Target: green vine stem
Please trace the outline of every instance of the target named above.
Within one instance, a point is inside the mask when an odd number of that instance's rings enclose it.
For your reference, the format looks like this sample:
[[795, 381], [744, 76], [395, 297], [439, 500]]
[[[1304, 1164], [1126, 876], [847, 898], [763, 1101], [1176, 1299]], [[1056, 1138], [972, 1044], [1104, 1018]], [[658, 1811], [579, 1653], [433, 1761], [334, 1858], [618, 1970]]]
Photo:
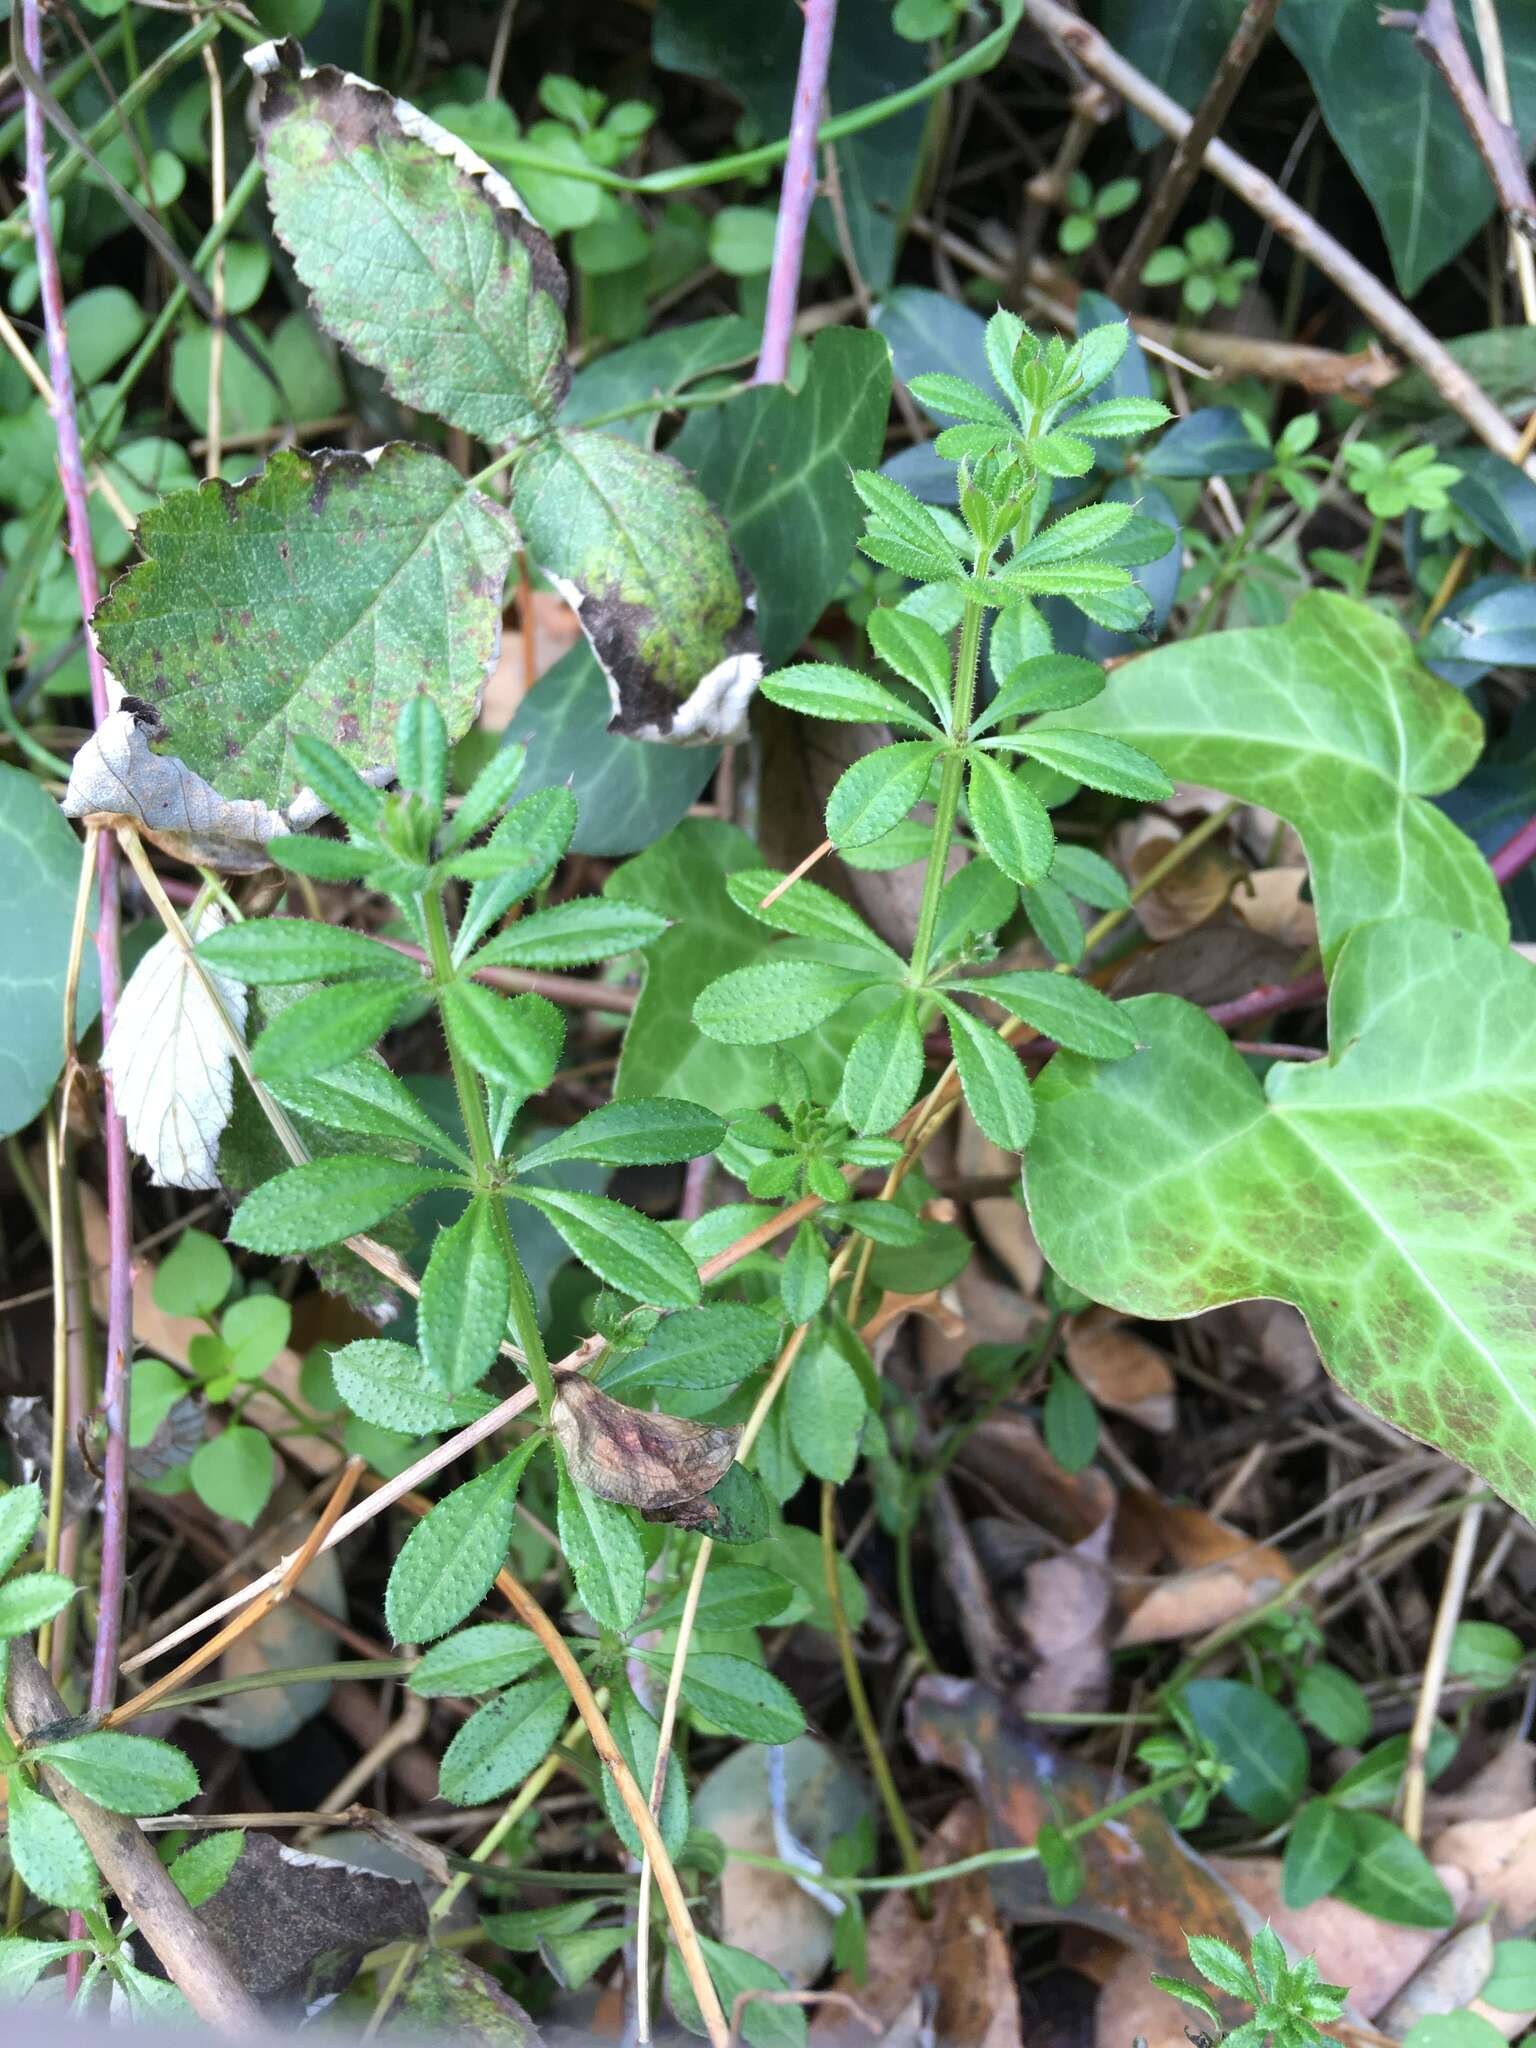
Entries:
[[[985, 606], [978, 599], [968, 599], [962, 620], [954, 674], [951, 745], [941, 767], [930, 851], [908, 973], [909, 986], [918, 987], [924, 983], [930, 961], [947, 861], [957, 816], [965, 761], [963, 747], [971, 719]], [[991, 562], [991, 549], [977, 555], [975, 575], [984, 579]]]

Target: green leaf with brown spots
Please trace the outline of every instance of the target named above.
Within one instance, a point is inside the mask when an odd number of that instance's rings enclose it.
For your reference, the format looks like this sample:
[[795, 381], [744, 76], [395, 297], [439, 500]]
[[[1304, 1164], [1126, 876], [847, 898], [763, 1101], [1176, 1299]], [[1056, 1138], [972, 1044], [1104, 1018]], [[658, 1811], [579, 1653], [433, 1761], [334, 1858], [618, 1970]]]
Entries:
[[373, 454], [278, 452], [258, 475], [234, 488], [218, 480], [170, 497], [144, 515], [138, 538], [146, 558], [115, 583], [95, 614], [95, 630], [106, 659], [129, 694], [154, 707], [164, 724], [164, 748], [226, 796], [286, 805], [305, 784], [292, 748], [301, 733], [328, 740], [360, 771], [391, 764], [396, 716], [407, 697], [425, 690], [441, 709], [451, 740], [466, 731], [499, 644], [502, 592], [517, 536], [504, 509], [466, 486], [450, 464], [424, 449], [394, 442]]
[[1536, 1510], [1536, 966], [1487, 938], [1422, 919], [1367, 925], [1344, 942], [1331, 980], [1329, 1057], [1312, 1064], [1275, 1063], [1262, 1085], [1216, 1024], [1182, 1000], [1152, 995], [1119, 1005], [1140, 1049], [1111, 1063], [1058, 1053], [1034, 1087], [1038, 1118], [1026, 1165], [1026, 1197], [1043, 1253], [1064, 1281], [1095, 1299], [1134, 1315], [1169, 1321], [1254, 1296], [1288, 1300], [1305, 1314], [1328, 1369], [1348, 1393], [1391, 1422], [1463, 1461], [1527, 1516]]
[[382, 372], [393, 395], [496, 445], [536, 433], [551, 421], [571, 381], [565, 356], [567, 279], [547, 237], [527, 215], [513, 188], [463, 144], [407, 103], [329, 66], [305, 71], [297, 44], [286, 42], [251, 53], [259, 80], [258, 136], [275, 226], [325, 328], [357, 358]]
[[1028, 733], [1071, 729], [1108, 732], [1145, 750], [1170, 775], [1273, 810], [1296, 827], [1306, 851], [1325, 962], [1330, 964], [1348, 931], [1371, 921], [1407, 916], [1436, 918], [1503, 940], [1509, 928], [1498, 886], [1474, 843], [1426, 798], [1454, 786], [1474, 766], [1484, 742], [1482, 724], [1465, 696], [1426, 670], [1400, 626], [1339, 593], [1313, 591], [1301, 596], [1284, 624], [1214, 633], [1159, 649], [1117, 668], [1093, 704], [1046, 714]]
[[569, 598], [607, 679], [614, 714], [609, 731], [643, 739], [696, 742], [727, 738], [739, 727], [763, 665], [725, 522], [679, 463], [611, 435], [564, 429], [534, 445], [515, 472], [513, 506], [531, 557]]

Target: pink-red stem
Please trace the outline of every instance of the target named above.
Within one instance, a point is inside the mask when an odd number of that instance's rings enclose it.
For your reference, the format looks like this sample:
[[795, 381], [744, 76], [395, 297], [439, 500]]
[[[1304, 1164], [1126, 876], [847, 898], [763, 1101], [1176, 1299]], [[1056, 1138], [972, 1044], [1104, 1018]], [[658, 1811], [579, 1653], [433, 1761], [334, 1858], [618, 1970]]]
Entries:
[[[102, 1403], [107, 1425], [97, 1623], [90, 1700], [92, 1708], [108, 1708], [113, 1702], [121, 1633], [127, 1538], [127, 1374], [132, 1324], [130, 1174], [126, 1133], [115, 1107], [110, 1078], [102, 1076], [110, 1272]], [[93, 713], [98, 724], [109, 712], [105, 671], [89, 625], [100, 594], [89, 526], [86, 477], [74, 397], [62, 283], [49, 209], [45, 122], [42, 108], [29, 92], [25, 104], [26, 179], [46, 336], [60, 479], [65, 499], [68, 536], [85, 624]], [[98, 912], [96, 934], [104, 1038], [110, 1034], [120, 991], [120, 923], [116, 845], [112, 833], [98, 835]], [[23, 40], [30, 64], [40, 75], [43, 61], [39, 0], [23, 0]]]
[[817, 143], [837, 12], [837, 0], [803, 0], [804, 27], [771, 269], [766, 297], [763, 338], [753, 382], [782, 383], [786, 377], [797, 306], [805, 241], [817, 184]]

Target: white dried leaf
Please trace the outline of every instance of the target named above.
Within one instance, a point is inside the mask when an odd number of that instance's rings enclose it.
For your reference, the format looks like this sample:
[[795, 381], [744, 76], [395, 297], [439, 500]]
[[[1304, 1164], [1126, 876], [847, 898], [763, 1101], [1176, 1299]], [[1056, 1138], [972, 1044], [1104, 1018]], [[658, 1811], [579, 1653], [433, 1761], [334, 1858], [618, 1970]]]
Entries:
[[[217, 1159], [220, 1137], [230, 1117], [233, 1099], [232, 1045], [214, 1002], [177, 941], [168, 934], [151, 947], [134, 971], [122, 995], [103, 1058], [131, 1146], [146, 1160], [155, 1184], [204, 1191], [218, 1188]], [[231, 1022], [244, 1033], [247, 997], [244, 985], [209, 972]], [[225, 925], [223, 914], [210, 904], [203, 912], [195, 936], [204, 937]]]

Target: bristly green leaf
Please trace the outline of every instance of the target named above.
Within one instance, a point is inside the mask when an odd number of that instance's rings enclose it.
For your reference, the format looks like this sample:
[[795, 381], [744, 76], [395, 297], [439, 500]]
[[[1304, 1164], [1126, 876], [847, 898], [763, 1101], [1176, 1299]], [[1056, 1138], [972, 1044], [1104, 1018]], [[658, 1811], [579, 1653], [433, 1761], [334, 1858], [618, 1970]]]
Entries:
[[1222, 2025], [1221, 2014], [1210, 1996], [1199, 1988], [1167, 1975], [1152, 1973], [1149, 1980], [1154, 1987], [1178, 1999], [1198, 2012], [1219, 2030]]
[[[729, 1653], [693, 1651], [684, 1668], [681, 1696], [693, 1711], [740, 1740], [784, 1745], [805, 1732], [805, 1718], [788, 1687], [758, 1664]], [[665, 1654], [643, 1653], [649, 1662], [665, 1671], [671, 1660]]]
[[477, 1385], [494, 1362], [506, 1331], [512, 1276], [502, 1223], [496, 1212], [494, 1195], [475, 1195], [458, 1221], [437, 1233], [422, 1279], [417, 1326], [424, 1362], [439, 1387], [450, 1397]]
[[236, 487], [218, 480], [172, 496], [143, 514], [138, 534], [146, 558], [116, 582], [94, 614], [94, 631], [123, 688], [159, 713], [169, 751], [226, 796], [287, 805], [308, 781], [298, 742], [302, 735], [328, 738], [354, 768], [391, 766], [398, 707], [428, 679], [452, 738], [467, 729], [499, 642], [502, 589], [517, 537], [505, 510], [467, 486], [449, 463], [423, 449], [393, 442], [374, 455], [279, 451], [256, 477]]
[[1058, 1362], [1053, 1364], [1042, 1410], [1042, 1432], [1046, 1448], [1058, 1464], [1069, 1473], [1081, 1472], [1091, 1463], [1098, 1447], [1100, 1428], [1098, 1413], [1092, 1398], [1067, 1367]]
[[354, 1155], [317, 1159], [275, 1175], [248, 1195], [235, 1212], [228, 1231], [230, 1241], [254, 1251], [275, 1255], [312, 1251], [369, 1230], [422, 1193], [458, 1184], [450, 1175], [389, 1160]]
[[443, 1755], [440, 1767], [440, 1796], [461, 1807], [501, 1799], [542, 1761], [562, 1729], [569, 1706], [569, 1695], [559, 1674], [550, 1672], [514, 1685], [474, 1713], [457, 1731]]
[[441, 812], [447, 788], [448, 738], [442, 715], [430, 697], [420, 693], [405, 699], [396, 726], [396, 768], [401, 787], [420, 796], [434, 814]]
[[839, 847], [857, 847], [871, 843], [893, 828], [923, 796], [940, 749], [929, 741], [908, 741], [880, 748], [856, 760], [838, 779], [826, 803], [826, 835]]
[[1060, 773], [1110, 793], [1145, 802], [1161, 801], [1171, 795], [1173, 785], [1157, 763], [1139, 750], [1109, 736], [1093, 733], [1038, 733], [1031, 727], [1018, 734], [981, 741], [980, 745], [1025, 754]]
[[164, 1814], [197, 1798], [200, 1783], [197, 1771], [182, 1751], [166, 1741], [102, 1730], [43, 1745], [29, 1754], [46, 1762], [82, 1794], [112, 1812], [131, 1815]]
[[201, 1837], [177, 1854], [169, 1869], [173, 1882], [195, 1911], [218, 1893], [243, 1851], [246, 1837], [244, 1829], [224, 1829]]
[[859, 1133], [879, 1133], [887, 1130], [912, 1106], [922, 1082], [924, 1063], [922, 1032], [918, 1022], [916, 998], [908, 992], [861, 1029], [849, 1053], [839, 1097], [840, 1112]]
[[0, 1586], [0, 1641], [32, 1633], [59, 1614], [75, 1595], [76, 1588], [72, 1580], [56, 1572], [43, 1571], [23, 1574]]
[[808, 1323], [825, 1305], [829, 1290], [829, 1263], [825, 1244], [814, 1222], [808, 1219], [798, 1225], [780, 1268], [780, 1292], [785, 1312], [792, 1323]]
[[470, 1166], [469, 1156], [425, 1111], [410, 1090], [380, 1059], [364, 1057], [332, 1069], [321, 1078], [286, 1080], [273, 1086], [273, 1092], [287, 1107], [330, 1128], [423, 1146], [462, 1167]]
[[559, 1461], [557, 1517], [561, 1551], [574, 1576], [578, 1599], [599, 1626], [623, 1635], [637, 1619], [645, 1596], [645, 1558], [635, 1520], [629, 1511], [588, 1491], [570, 1478], [562, 1455]]
[[546, 999], [531, 992], [509, 998], [467, 979], [449, 985], [439, 992], [446, 1019], [475, 1069], [491, 1078], [520, 1099], [542, 1092], [554, 1078], [562, 1046], [564, 1024], [562, 1015]]
[[359, 978], [382, 978], [420, 987], [424, 983], [419, 963], [363, 933], [310, 919], [275, 917], [249, 920], [220, 929], [198, 943], [198, 956], [220, 973], [250, 986], [272, 986]]
[[1259, 1989], [1244, 1958], [1229, 1944], [1213, 1936], [1194, 1935], [1186, 1937], [1190, 1959], [1208, 1981], [1230, 1996], [1252, 2005], [1261, 2003]]
[[949, 732], [952, 714], [951, 656], [948, 644], [932, 625], [912, 611], [899, 605], [878, 607], [870, 615], [865, 627], [873, 649], [886, 665], [924, 693], [944, 731]]
[[8, 1846], [13, 1866], [30, 1892], [45, 1903], [62, 1908], [89, 1909], [98, 1904], [99, 1886], [95, 1864], [73, 1821], [52, 1801], [33, 1790], [20, 1770], [8, 1776]]
[[851, 1476], [858, 1458], [860, 1437], [868, 1410], [864, 1390], [855, 1371], [832, 1342], [818, 1333], [802, 1350], [793, 1367], [785, 1393], [787, 1427], [794, 1447], [809, 1472], [821, 1479], [841, 1485]]
[[714, 1151], [724, 1140], [728, 1129], [723, 1119], [696, 1104], [664, 1098], [633, 1098], [609, 1103], [589, 1112], [566, 1130], [523, 1153], [518, 1160], [519, 1172], [565, 1159], [586, 1159], [612, 1166], [669, 1164], [693, 1159]]
[[697, 1268], [687, 1251], [658, 1223], [619, 1202], [603, 1197], [560, 1188], [538, 1188], [514, 1184], [506, 1192], [543, 1213], [576, 1254], [598, 1277], [621, 1292], [662, 1307], [690, 1307], [698, 1302], [701, 1288]]
[[460, 1630], [425, 1651], [413, 1668], [408, 1682], [410, 1689], [421, 1697], [476, 1696], [494, 1691], [536, 1671], [548, 1654], [532, 1630], [509, 1623], [486, 1623]]
[[504, 742], [481, 769], [449, 819], [439, 839], [439, 852], [445, 856], [458, 851], [504, 813], [521, 778], [527, 757], [527, 748], [521, 744]]
[[[736, 906], [763, 924], [801, 937], [854, 947], [873, 956], [887, 972], [904, 972], [902, 957], [872, 931], [857, 911], [829, 890], [802, 878], [783, 886], [785, 876], [771, 869], [740, 869], [726, 877], [726, 889]], [[764, 907], [763, 899], [772, 893], [773, 901]]]
[[780, 1325], [776, 1317], [756, 1307], [721, 1302], [670, 1316], [660, 1322], [641, 1347], [604, 1367], [600, 1384], [609, 1394], [634, 1383], [674, 1387], [721, 1387], [733, 1385], [769, 1361], [778, 1351]]
[[8, 1573], [28, 1547], [41, 1521], [42, 1511], [41, 1487], [35, 1482], [13, 1487], [0, 1498], [0, 1576]]
[[1049, 817], [1039, 798], [1016, 775], [981, 752], [970, 757], [968, 791], [971, 821], [984, 850], [997, 867], [1019, 885], [1030, 886], [1046, 877], [1052, 862], [1055, 840]]
[[948, 1023], [955, 1062], [968, 1107], [982, 1133], [1005, 1150], [1023, 1152], [1034, 1129], [1035, 1112], [1030, 1088], [1017, 1052], [995, 1030], [976, 1019], [958, 1003], [942, 995], [939, 999]]
[[275, 1014], [257, 1039], [250, 1055], [256, 1076], [271, 1085], [299, 1084], [352, 1061], [373, 1048], [404, 1006], [414, 1000], [415, 990], [405, 982], [358, 981], [318, 990], [297, 1000]]
[[1049, 710], [1072, 708], [1103, 694], [1105, 674], [1098, 664], [1078, 656], [1051, 654], [1030, 659], [1011, 670], [992, 702], [971, 723], [971, 737], [975, 739], [1009, 718], [1034, 715]]
[[967, 380], [947, 373], [922, 373], [909, 380], [908, 389], [918, 402], [930, 410], [953, 418], [997, 426], [1009, 433], [1016, 433], [1016, 426], [1002, 407]]
[[692, 1020], [710, 1038], [727, 1045], [758, 1045], [779, 1043], [814, 1028], [848, 1004], [874, 978], [812, 961], [785, 959], [775, 953], [765, 960], [727, 974], [710, 983], [695, 1000]]
[[848, 669], [825, 663], [802, 663], [778, 671], [763, 683], [763, 695], [773, 702], [806, 715], [855, 723], [880, 723], [927, 732], [938, 738], [941, 730], [916, 709], [882, 685]]
[[1127, 526], [1133, 516], [1132, 506], [1117, 502], [1103, 502], [1066, 513], [1046, 526], [1013, 554], [1012, 560], [1019, 565], [1031, 568], [1075, 561], [1088, 556], [1101, 555], [1106, 545]]
[[1119, 1059], [1136, 1050], [1135, 1027], [1123, 1008], [1090, 984], [1040, 970], [1021, 970], [949, 983], [949, 987], [985, 997], [1064, 1046], [1098, 1059]]
[[391, 1572], [385, 1595], [385, 1620], [394, 1641], [421, 1644], [446, 1634], [484, 1599], [507, 1557], [513, 1531], [516, 1493], [523, 1471], [543, 1438], [531, 1437], [486, 1472], [460, 1486], [436, 1504], [406, 1539]]
[[489, 1410], [490, 1396], [468, 1393], [450, 1399], [419, 1353], [407, 1345], [384, 1339], [363, 1339], [344, 1345], [331, 1356], [330, 1366], [337, 1393], [359, 1419], [380, 1428], [414, 1436], [461, 1427]]
[[453, 959], [457, 966], [504, 913], [548, 878], [568, 846], [577, 824], [577, 806], [570, 788], [560, 785], [532, 792], [505, 814], [485, 845], [448, 862], [447, 872], [475, 881], [454, 944]]
[[480, 947], [469, 962], [472, 971], [491, 965], [539, 968], [589, 965], [646, 946], [667, 929], [667, 920], [639, 906], [598, 897], [581, 898], [528, 914]]
[[505, 181], [423, 115], [378, 88], [328, 66], [304, 74], [291, 45], [268, 46], [261, 55], [258, 136], [276, 228], [324, 324], [356, 357], [382, 372], [390, 389], [403, 403], [437, 415], [494, 445], [535, 433], [550, 423], [571, 381], [565, 354], [566, 279], [550, 243]]

